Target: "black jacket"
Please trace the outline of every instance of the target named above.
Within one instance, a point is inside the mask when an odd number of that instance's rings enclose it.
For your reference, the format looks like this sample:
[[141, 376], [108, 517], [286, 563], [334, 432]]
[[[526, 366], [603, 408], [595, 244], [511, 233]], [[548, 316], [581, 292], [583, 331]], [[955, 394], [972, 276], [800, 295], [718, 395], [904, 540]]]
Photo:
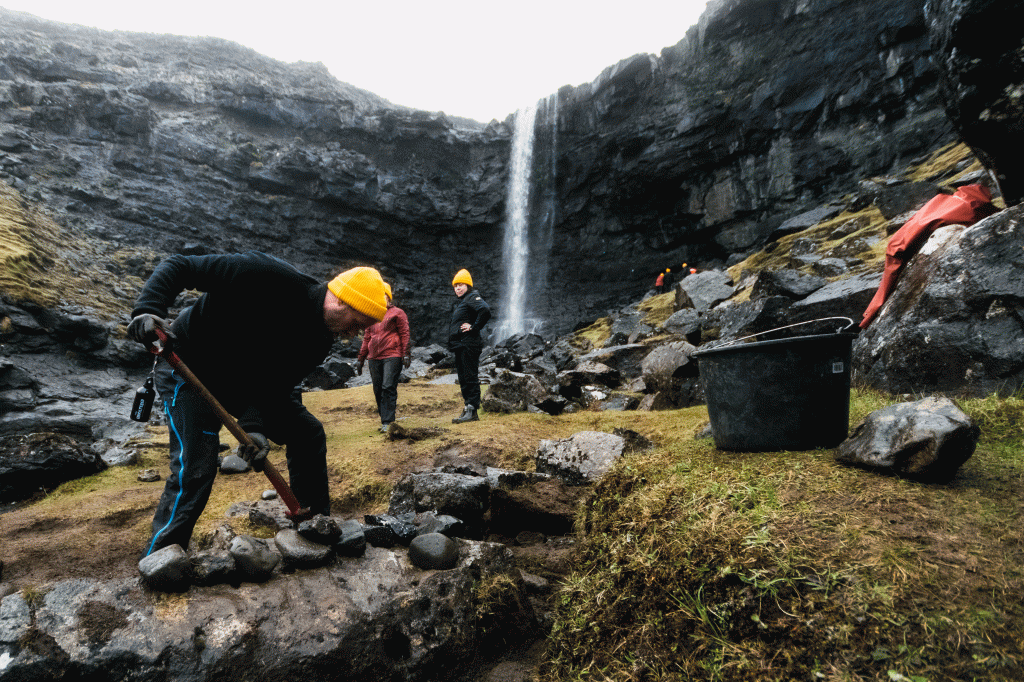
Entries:
[[[453, 350], [460, 348], [467, 348], [480, 349], [484, 346], [480, 331], [491, 317], [490, 307], [474, 288], [469, 288], [465, 294], [459, 298], [453, 309], [448, 338], [448, 349]], [[461, 325], [467, 322], [472, 326], [469, 332], [461, 332]]]
[[172, 327], [178, 340], [175, 349], [181, 359], [246, 430], [258, 430], [261, 413], [296, 397], [295, 387], [327, 356], [335, 338], [324, 322], [323, 304], [327, 289], [325, 284], [272, 256], [254, 251], [242, 254], [195, 256], [175, 255], [158, 264], [136, 302], [132, 316], [147, 312], [164, 318], [179, 293], [189, 288], [204, 292], [194, 305], [181, 311]]

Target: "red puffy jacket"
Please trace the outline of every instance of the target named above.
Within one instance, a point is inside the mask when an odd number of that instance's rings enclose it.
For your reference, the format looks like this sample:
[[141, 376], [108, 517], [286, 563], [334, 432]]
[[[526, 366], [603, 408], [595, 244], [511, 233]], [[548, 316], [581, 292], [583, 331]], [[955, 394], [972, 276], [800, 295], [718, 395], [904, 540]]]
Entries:
[[902, 267], [920, 248], [935, 230], [946, 225], [959, 224], [967, 226], [994, 212], [994, 208], [991, 204], [991, 193], [985, 186], [976, 184], [961, 187], [952, 195], [940, 194], [929, 201], [891, 237], [886, 250], [885, 265], [882, 280], [876, 293], [864, 313], [860, 328], [867, 328], [895, 287]]
[[359, 361], [366, 359], [381, 359], [399, 357], [404, 357], [410, 353], [410, 334], [408, 320], [404, 311], [397, 307], [390, 307], [382, 320], [366, 329], [357, 359]]

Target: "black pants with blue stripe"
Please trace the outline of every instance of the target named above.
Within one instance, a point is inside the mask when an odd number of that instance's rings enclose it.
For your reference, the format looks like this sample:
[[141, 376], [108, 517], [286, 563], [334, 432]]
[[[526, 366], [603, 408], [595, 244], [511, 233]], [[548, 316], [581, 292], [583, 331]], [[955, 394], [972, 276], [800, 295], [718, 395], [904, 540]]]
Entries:
[[[170, 472], [153, 519], [153, 535], [145, 554], [176, 544], [187, 550], [195, 526], [207, 503], [219, 466], [219, 433], [222, 425], [215, 412], [195, 388], [161, 359], [156, 372], [156, 383], [168, 422], [170, 443]], [[329, 514], [330, 506], [326, 459], [326, 437], [321, 423], [301, 404], [301, 394], [297, 390], [285, 408], [264, 416], [264, 435], [273, 442], [285, 444], [290, 486], [300, 505], [317, 514]]]

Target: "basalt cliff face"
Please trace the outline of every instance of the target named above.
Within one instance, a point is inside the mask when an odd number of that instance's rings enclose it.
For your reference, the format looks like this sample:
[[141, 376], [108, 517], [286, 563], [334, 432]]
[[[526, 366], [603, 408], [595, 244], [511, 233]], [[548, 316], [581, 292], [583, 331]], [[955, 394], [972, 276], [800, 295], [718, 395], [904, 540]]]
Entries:
[[[334, 79], [320, 64], [282, 64], [226, 40], [102, 31], [50, 22], [0, 9], [0, 166], [4, 178], [58, 221], [118, 246], [152, 248], [157, 254], [265, 250], [323, 279], [353, 264], [374, 264], [396, 285], [418, 344], [443, 340], [452, 273], [467, 266], [494, 305], [503, 293], [502, 246], [513, 117], [487, 124], [404, 108]], [[677, 44], [656, 55], [636, 55], [608, 68], [592, 83], [560, 89], [538, 107], [532, 180], [531, 311], [546, 320], [545, 332], [561, 333], [643, 293], [660, 270], [687, 262], [718, 264], [762, 246], [785, 219], [855, 188], [855, 179], [886, 172], [954, 137], [943, 112], [920, 0], [717, 0]], [[142, 258], [135, 273], [144, 278], [153, 264]]]

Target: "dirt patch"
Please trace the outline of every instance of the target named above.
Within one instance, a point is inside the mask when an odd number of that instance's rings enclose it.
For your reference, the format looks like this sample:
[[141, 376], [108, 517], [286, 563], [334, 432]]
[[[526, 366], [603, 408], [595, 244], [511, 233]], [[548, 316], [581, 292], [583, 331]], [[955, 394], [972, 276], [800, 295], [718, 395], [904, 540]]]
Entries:
[[115, 631], [128, 625], [127, 614], [111, 605], [95, 601], [89, 601], [78, 611], [78, 624], [88, 639], [91, 647], [101, 646], [109, 642], [112, 635]]
[[135, 574], [159, 492], [151, 488], [136, 488], [96, 494], [89, 498], [88, 504], [70, 510], [48, 505], [22, 506], [0, 516], [0, 543], [3, 547], [3, 581], [17, 588], [85, 577], [108, 580]]

